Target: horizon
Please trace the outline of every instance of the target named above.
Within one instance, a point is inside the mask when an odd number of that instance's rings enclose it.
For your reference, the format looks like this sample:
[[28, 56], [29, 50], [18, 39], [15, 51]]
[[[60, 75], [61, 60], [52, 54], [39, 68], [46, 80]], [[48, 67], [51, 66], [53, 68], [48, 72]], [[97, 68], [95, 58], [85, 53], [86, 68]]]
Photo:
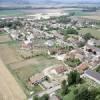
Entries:
[[69, 0], [71, 1], [65, 0], [0, 0], [0, 3], [16, 3], [14, 2], [19, 3], [27, 3], [25, 4], [30, 3], [41, 3], [39, 4], [44, 3], [76, 3], [83, 2], [86, 3], [84, 2], [88, 3], [86, 2], [92, 3], [96, 3], [100, 2], [100, 0], [91, 0], [93, 1], [89, 0]]

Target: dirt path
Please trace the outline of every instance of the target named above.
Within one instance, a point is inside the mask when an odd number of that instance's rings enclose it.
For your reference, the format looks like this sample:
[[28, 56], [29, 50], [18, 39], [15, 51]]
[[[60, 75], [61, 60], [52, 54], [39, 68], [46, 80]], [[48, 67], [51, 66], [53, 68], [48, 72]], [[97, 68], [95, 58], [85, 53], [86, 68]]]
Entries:
[[0, 58], [0, 100], [26, 100], [26, 97], [24, 93], [21, 89], [20, 87], [14, 78], [4, 64]]

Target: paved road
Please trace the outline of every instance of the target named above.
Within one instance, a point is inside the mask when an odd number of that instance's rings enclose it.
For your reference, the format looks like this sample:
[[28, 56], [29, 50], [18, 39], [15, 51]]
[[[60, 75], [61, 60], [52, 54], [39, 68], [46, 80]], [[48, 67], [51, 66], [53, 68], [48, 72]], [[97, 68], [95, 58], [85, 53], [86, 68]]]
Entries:
[[39, 93], [38, 92], [38, 96], [40, 96], [40, 97], [44, 95], [45, 94], [50, 94], [56, 91], [61, 88], [61, 85], [57, 85], [59, 86], [55, 86], [54, 88], [48, 89]]
[[[44, 95], [45, 94], [50, 94], [58, 90], [59, 89], [61, 89], [61, 85], [57, 85], [59, 86], [55, 86], [54, 88], [48, 89], [37, 94], [34, 95], [38, 95], [40, 97]], [[28, 99], [28, 100], [32, 100], [32, 97]]]

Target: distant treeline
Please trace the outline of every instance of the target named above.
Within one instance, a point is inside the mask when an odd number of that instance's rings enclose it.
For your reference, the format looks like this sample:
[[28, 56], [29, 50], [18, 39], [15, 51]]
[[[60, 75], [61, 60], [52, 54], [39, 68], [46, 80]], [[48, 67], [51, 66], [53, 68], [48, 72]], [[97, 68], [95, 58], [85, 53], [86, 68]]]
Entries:
[[[90, 9], [94, 9], [94, 7], [86, 7], [82, 6], [84, 7], [76, 6], [64, 6], [56, 7], [58, 6], [52, 7], [37, 7], [27, 6], [23, 7], [24, 6], [20, 7], [0, 7], [0, 10], [20, 10], [27, 9], [31, 10], [36, 9], [57, 9], [62, 8], [60, 9], [67, 8], [77, 8]], [[96, 8], [95, 6], [95, 9], [100, 9], [100, 7]]]
[[97, 8], [95, 7], [86, 7], [85, 9], [84, 7], [82, 11], [85, 12], [93, 12], [97, 10]]

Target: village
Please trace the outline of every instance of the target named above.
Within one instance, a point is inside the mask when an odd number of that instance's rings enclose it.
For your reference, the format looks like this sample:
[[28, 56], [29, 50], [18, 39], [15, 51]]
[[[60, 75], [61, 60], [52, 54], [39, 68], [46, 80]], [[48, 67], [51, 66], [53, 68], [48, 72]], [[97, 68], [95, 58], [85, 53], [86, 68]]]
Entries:
[[[8, 38], [10, 38], [6, 41], [7, 40], [0, 40], [0, 45], [7, 43], [11, 46], [13, 46], [14, 49], [16, 53], [19, 57], [19, 59], [9, 63], [10, 62], [5, 63], [9, 66], [9, 69], [13, 71], [21, 82], [22, 79], [22, 81], [21, 85], [24, 84], [23, 88], [27, 88], [27, 93], [30, 99], [28, 100], [32, 100], [31, 97], [32, 95], [41, 97], [46, 94], [50, 95], [51, 100], [63, 100], [58, 96], [57, 95], [57, 91], [61, 89], [61, 85], [63, 80], [64, 80], [68, 83], [68, 76], [71, 72], [76, 71], [80, 74], [80, 77], [84, 80], [88, 80], [94, 84], [89, 84], [95, 87], [95, 84], [97, 84], [97, 87], [100, 86], [100, 38], [94, 36], [89, 33], [85, 33], [83, 34], [79, 31], [83, 28], [88, 28], [93, 29], [100, 30], [99, 28], [98, 21], [93, 19], [89, 20], [87, 18], [77, 17], [77, 18], [73, 16], [73, 13], [61, 13], [53, 14], [48, 13], [50, 14], [40, 14], [32, 16], [20, 17], [0, 19], [1, 24], [0, 25], [0, 33], [6, 33], [4, 35]], [[4, 25], [3, 21], [9, 25], [7, 26]], [[4, 34], [0, 34], [1, 38]], [[3, 48], [1, 52], [3, 52]], [[35, 67], [30, 67], [33, 66]]]

